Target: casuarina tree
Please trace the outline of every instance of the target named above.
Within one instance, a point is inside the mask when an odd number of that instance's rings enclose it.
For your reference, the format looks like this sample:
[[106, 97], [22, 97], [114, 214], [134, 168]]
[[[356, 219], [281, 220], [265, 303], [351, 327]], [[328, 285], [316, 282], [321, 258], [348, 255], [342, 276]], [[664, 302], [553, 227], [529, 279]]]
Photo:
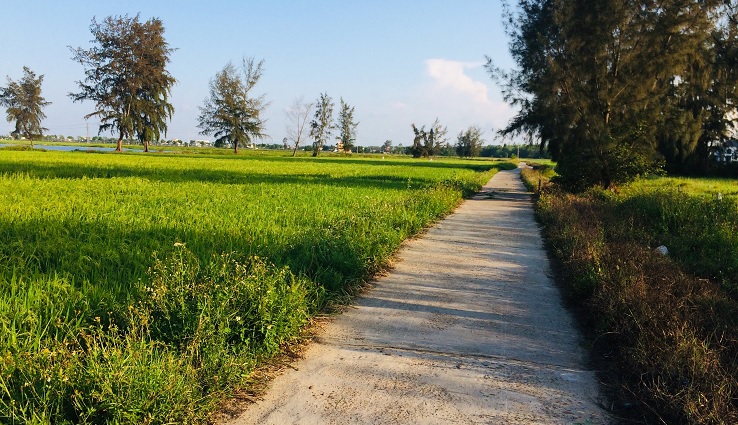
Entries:
[[[720, 43], [736, 48], [735, 35], [719, 30], [735, 26], [735, 0], [667, 0], [659, 2], [628, 0], [517, 0], [517, 9], [508, 8], [508, 32], [511, 38], [510, 50], [518, 68], [509, 72], [498, 69], [490, 60], [486, 66], [500, 83], [507, 101], [519, 108], [519, 112], [502, 132], [506, 135], [523, 134], [540, 141], [541, 148], [546, 147], [557, 164], [560, 181], [572, 189], [579, 190], [595, 185], [609, 187], [656, 170], [661, 160], [684, 161], [697, 152], [701, 136], [710, 124], [725, 119], [727, 110], [735, 109], [736, 73], [720, 62]], [[714, 95], [716, 87], [722, 96]]]
[[43, 80], [43, 75], [37, 76], [27, 67], [23, 67], [24, 76], [18, 81], [14, 81], [7, 77], [8, 86], [0, 89], [0, 105], [7, 107], [7, 122], [15, 122], [15, 129], [11, 134], [14, 138], [23, 137], [30, 141], [32, 147], [34, 138], [41, 138], [46, 128], [41, 127], [41, 122], [46, 116], [42, 109], [50, 104], [41, 94], [41, 88]]
[[140, 23], [138, 15], [132, 18], [127, 16], [107, 17], [103, 22], [99, 23], [93, 18], [90, 29], [94, 37], [90, 49], [72, 48], [73, 59], [85, 67], [85, 80], [77, 82], [80, 91], [69, 95], [75, 101], [89, 100], [95, 103], [95, 110], [84, 118], [97, 117], [100, 121], [98, 134], [108, 130], [118, 135], [117, 151], [122, 151], [122, 139], [138, 137], [148, 149], [148, 142], [158, 138], [167, 131], [167, 120], [171, 119], [174, 109], [169, 100], [171, 89], [176, 81], [166, 69], [172, 50], [164, 37], [165, 29], [161, 20], [154, 18]]
[[251, 92], [261, 77], [263, 70], [263, 60], [257, 63], [251, 58], [244, 58], [240, 69], [229, 63], [210, 81], [209, 88], [210, 93], [200, 110], [199, 122], [198, 126], [203, 134], [211, 135], [216, 137], [215, 146], [220, 147], [228, 145], [233, 146], [234, 152], [238, 153], [239, 146], [248, 146], [256, 139], [266, 137], [262, 114], [267, 105], [264, 100], [264, 95], [254, 97]]
[[447, 141], [446, 135], [447, 133], [447, 128], [441, 125], [439, 119], [437, 118], [427, 131], [424, 125], [419, 129], [414, 123], [412, 126], [414, 137], [413, 143], [409, 150], [411, 155], [415, 158], [426, 157], [431, 157], [439, 154], [443, 146]]
[[327, 95], [327, 92], [319, 95], [320, 96], [316, 104], [316, 108], [314, 118], [311, 123], [311, 131], [310, 135], [314, 139], [312, 156], [317, 157], [330, 136], [333, 129], [333, 112], [334, 104], [331, 97]]
[[477, 126], [471, 126], [466, 130], [459, 133], [455, 147], [457, 155], [461, 157], [476, 157], [480, 155], [481, 149], [484, 142], [482, 138], [482, 130]]
[[354, 113], [355, 107], [350, 107], [341, 97], [340, 102], [340, 109], [338, 119], [338, 126], [339, 134], [337, 138], [341, 145], [344, 152], [352, 152], [356, 139], [356, 128], [359, 123], [354, 121]]

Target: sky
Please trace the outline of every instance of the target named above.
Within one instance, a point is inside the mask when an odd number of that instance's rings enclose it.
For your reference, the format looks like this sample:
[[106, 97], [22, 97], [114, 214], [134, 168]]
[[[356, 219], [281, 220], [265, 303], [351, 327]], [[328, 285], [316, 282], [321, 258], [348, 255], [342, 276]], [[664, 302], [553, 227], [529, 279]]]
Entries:
[[[267, 143], [280, 143], [286, 135], [285, 111], [299, 96], [312, 103], [325, 92], [338, 104], [341, 97], [355, 109], [358, 145], [380, 145], [390, 139], [394, 146], [412, 144], [412, 124], [430, 126], [436, 117], [447, 127], [452, 144], [460, 132], [475, 124], [483, 130], [486, 143], [494, 143], [495, 131], [506, 124], [515, 112], [501, 100], [500, 91], [483, 67], [487, 55], [499, 66], [510, 68], [513, 64], [508, 51], [508, 41], [502, 27], [500, 0], [359, 0], [323, 1], [250, 0], [236, 1], [102, 0], [0, 1], [4, 39], [0, 46], [0, 86], [6, 86], [5, 76], [19, 81], [24, 66], [43, 76], [43, 96], [53, 104], [45, 107], [47, 134], [75, 136], [97, 135], [99, 121], [83, 117], [94, 110], [92, 101], [73, 103], [67, 93], [78, 91], [76, 81], [84, 79], [84, 68], [71, 59], [70, 47], [92, 47], [90, 27], [93, 17], [102, 22], [107, 16], [140, 15], [141, 21], [159, 17], [166, 27], [165, 38], [174, 51], [167, 69], [177, 81], [169, 98], [175, 109], [166, 138], [188, 140], [213, 138], [199, 133], [197, 122], [200, 107], [208, 94], [208, 83], [229, 61], [239, 65], [245, 56], [264, 61], [264, 74], [254, 89], [256, 95], [264, 94], [269, 106], [265, 111]], [[0, 135], [8, 135], [14, 127], [0, 119]]]

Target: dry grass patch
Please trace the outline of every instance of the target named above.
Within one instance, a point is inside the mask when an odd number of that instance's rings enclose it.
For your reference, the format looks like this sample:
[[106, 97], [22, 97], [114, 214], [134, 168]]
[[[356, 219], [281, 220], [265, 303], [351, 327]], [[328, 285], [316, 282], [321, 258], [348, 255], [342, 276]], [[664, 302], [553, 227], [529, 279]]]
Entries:
[[738, 304], [722, 282], [701, 277], [683, 271], [680, 260], [657, 253], [643, 238], [657, 223], [638, 220], [639, 209], [628, 201], [627, 194], [617, 195], [597, 191], [577, 196], [547, 188], [541, 193], [537, 206], [538, 216], [545, 225], [546, 240], [556, 259], [563, 289], [589, 333], [595, 359], [603, 368], [605, 381], [614, 401], [613, 408], [624, 417], [648, 423], [688, 423], [711, 424], [738, 423]]

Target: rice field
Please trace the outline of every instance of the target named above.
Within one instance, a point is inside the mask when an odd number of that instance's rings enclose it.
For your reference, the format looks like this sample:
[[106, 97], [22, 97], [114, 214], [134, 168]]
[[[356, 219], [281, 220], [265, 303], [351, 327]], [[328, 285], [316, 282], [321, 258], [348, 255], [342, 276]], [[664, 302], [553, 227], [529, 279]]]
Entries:
[[0, 423], [198, 423], [204, 421], [221, 400], [248, 382], [253, 367], [297, 337], [302, 327], [330, 300], [385, 267], [402, 241], [418, 233], [451, 210], [505, 164], [489, 161], [425, 160], [343, 157], [316, 158], [251, 155], [118, 154], [0, 150], [0, 391]]

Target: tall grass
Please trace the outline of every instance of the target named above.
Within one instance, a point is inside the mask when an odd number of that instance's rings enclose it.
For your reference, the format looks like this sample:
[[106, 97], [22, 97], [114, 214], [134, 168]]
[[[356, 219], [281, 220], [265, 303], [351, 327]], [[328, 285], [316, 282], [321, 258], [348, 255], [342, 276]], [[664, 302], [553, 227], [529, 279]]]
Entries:
[[0, 416], [3, 423], [196, 423], [204, 421], [220, 400], [246, 381], [254, 366], [294, 339], [325, 302], [381, 269], [401, 243], [453, 209], [464, 196], [478, 189], [501, 164], [479, 161], [423, 161], [346, 158], [289, 158], [285, 157], [111, 154], [6, 151], [0, 157]]
[[[737, 220], [735, 199], [727, 196], [720, 200], [708, 193], [664, 190], [663, 179], [644, 181], [622, 188], [620, 193], [594, 191], [577, 196], [560, 192], [550, 186], [540, 194], [536, 210], [545, 226], [546, 239], [556, 257], [564, 290], [590, 332], [595, 357], [605, 372], [604, 378], [609, 387], [619, 413], [650, 423], [685, 423], [718, 424], [738, 422], [738, 305], [735, 296], [735, 259], [738, 253], [734, 240]], [[655, 252], [653, 248], [663, 243], [672, 252], [668, 257]], [[531, 172], [528, 178], [534, 181], [539, 177]]]

